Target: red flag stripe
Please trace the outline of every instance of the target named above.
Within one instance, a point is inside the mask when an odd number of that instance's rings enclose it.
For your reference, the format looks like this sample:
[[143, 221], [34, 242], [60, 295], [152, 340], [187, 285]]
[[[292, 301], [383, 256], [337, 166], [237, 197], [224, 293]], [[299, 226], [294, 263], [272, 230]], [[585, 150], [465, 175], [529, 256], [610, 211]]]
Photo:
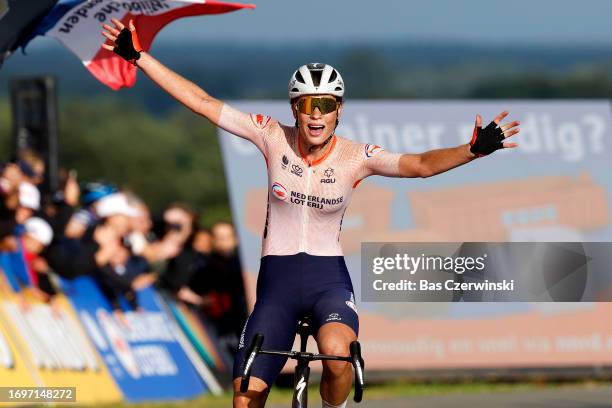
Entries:
[[[252, 9], [256, 6], [251, 4], [229, 3], [214, 1], [208, 1], [203, 4], [195, 4], [177, 9], [155, 16], [126, 14], [121, 20], [123, 24], [128, 25], [130, 18], [134, 20], [143, 50], [148, 51], [157, 33], [166, 25], [176, 19], [185, 17], [209, 14], [220, 14], [245, 8]], [[122, 87], [132, 87], [135, 83], [137, 70], [133, 65], [122, 59], [110, 51], [101, 48], [87, 66], [90, 72], [99, 80], [114, 90], [118, 90]]]

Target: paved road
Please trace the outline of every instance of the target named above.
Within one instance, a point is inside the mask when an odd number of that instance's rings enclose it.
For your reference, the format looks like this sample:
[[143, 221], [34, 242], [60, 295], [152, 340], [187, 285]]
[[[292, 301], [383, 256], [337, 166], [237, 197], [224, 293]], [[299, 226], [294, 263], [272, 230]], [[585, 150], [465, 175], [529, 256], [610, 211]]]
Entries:
[[[604, 408], [612, 408], [612, 386], [598, 386], [566, 386], [555, 388], [520, 390], [503, 392], [460, 394], [451, 394], [439, 396], [392, 398], [388, 399], [366, 399], [360, 404], [356, 404], [350, 401], [347, 407], [358, 408], [479, 408]], [[313, 408], [321, 407], [319, 402], [308, 405]], [[283, 406], [274, 406], [274, 408], [287, 408]]]

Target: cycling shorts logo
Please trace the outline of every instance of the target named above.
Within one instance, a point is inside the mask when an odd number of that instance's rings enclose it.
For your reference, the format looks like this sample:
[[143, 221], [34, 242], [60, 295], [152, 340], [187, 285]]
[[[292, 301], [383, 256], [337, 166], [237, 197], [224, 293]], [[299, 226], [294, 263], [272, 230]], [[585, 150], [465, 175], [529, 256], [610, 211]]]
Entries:
[[283, 155], [281, 165], [283, 170], [285, 170], [286, 169], [288, 164], [289, 164], [289, 161], [286, 155]]
[[257, 115], [250, 114], [251, 119], [255, 126], [261, 129], [264, 129], [268, 124], [271, 119], [269, 116], [264, 115], [260, 114], [255, 114]]
[[278, 182], [274, 182], [272, 186], [272, 192], [274, 196], [278, 199], [282, 200], [286, 200], [288, 195], [287, 192], [286, 188]]
[[302, 177], [303, 170], [299, 165], [295, 164], [294, 163], [291, 167], [291, 173], [299, 177]]
[[242, 330], [239, 342], [238, 349], [240, 349], [244, 348], [245, 344], [245, 334], [250, 315], [249, 315], [246, 320]]
[[337, 179], [333, 178], [334, 172], [333, 168], [328, 168], [324, 171], [324, 175], [326, 178], [321, 179], [320, 183], [327, 184], [335, 183]]
[[332, 313], [330, 314], [329, 314], [326, 320], [327, 322], [332, 321], [341, 321], [341, 317], [340, 317], [339, 313]]
[[345, 302], [347, 306], [355, 311], [356, 314], [357, 312], [357, 310], [355, 302], [354, 294], [351, 291], [350, 298], [350, 299]]
[[365, 152], [366, 158], [369, 158], [383, 151], [384, 151], [384, 149], [378, 145], [366, 144], [365, 147]]

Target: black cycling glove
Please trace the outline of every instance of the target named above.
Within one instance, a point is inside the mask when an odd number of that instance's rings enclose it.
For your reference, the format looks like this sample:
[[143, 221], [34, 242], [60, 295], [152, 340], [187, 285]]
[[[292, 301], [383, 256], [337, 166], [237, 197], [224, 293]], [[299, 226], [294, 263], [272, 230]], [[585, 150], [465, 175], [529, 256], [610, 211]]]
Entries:
[[473, 137], [470, 142], [470, 151], [478, 157], [480, 157], [488, 155], [499, 149], [503, 149], [503, 142], [505, 138], [502, 129], [498, 127], [495, 122], [491, 122], [487, 127], [483, 128], [479, 126], [474, 129]]
[[120, 32], [115, 41], [115, 45], [114, 52], [130, 63], [135, 64], [136, 60], [140, 59], [140, 53], [142, 50], [138, 36], [136, 31], [131, 31], [127, 28], [123, 28]]

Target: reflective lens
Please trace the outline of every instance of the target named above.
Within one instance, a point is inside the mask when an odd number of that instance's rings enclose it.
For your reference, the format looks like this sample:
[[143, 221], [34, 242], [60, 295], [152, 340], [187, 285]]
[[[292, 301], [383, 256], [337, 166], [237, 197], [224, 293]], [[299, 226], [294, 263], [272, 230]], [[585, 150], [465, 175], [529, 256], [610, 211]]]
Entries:
[[306, 96], [299, 99], [297, 103], [297, 107], [300, 113], [311, 115], [315, 108], [319, 108], [319, 111], [324, 115], [332, 112], [336, 110], [338, 103], [335, 98], [329, 97]]

